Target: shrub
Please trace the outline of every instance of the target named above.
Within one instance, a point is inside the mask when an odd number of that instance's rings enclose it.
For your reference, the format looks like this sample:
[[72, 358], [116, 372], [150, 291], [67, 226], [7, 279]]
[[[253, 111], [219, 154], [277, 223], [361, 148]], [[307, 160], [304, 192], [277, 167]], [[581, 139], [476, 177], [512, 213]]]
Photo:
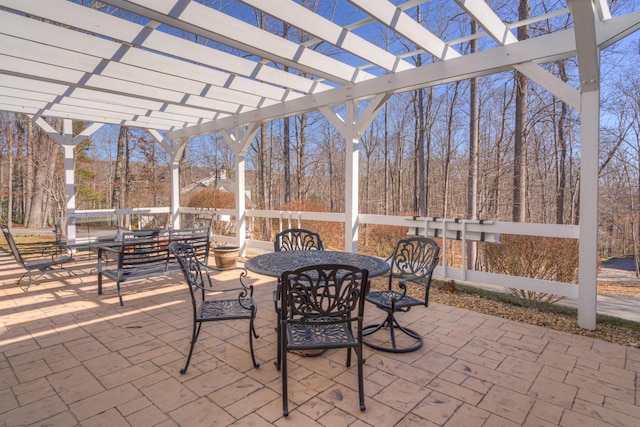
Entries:
[[[578, 241], [574, 239], [566, 239], [546, 237], [510, 235], [501, 235], [501, 244], [490, 244], [484, 245], [484, 254], [488, 270], [495, 273], [570, 283], [578, 283], [578, 266], [579, 262]], [[516, 295], [528, 299], [547, 302], [557, 302], [563, 298], [552, 294], [515, 289], [510, 290]]]
[[[187, 206], [197, 208], [209, 208], [232, 209], [235, 207], [235, 194], [230, 192], [216, 189], [205, 189], [203, 190], [192, 193]], [[212, 225], [212, 232], [217, 235], [233, 235], [235, 232], [235, 224], [232, 222], [218, 221], [214, 221]]]
[[188, 207], [203, 208], [210, 208], [233, 209], [235, 206], [235, 197], [234, 193], [229, 192], [216, 189], [206, 189], [192, 193], [187, 205]]
[[409, 230], [408, 227], [402, 227], [386, 225], [368, 224], [366, 232], [366, 246], [367, 252], [380, 257], [387, 257], [391, 255], [396, 244], [401, 239], [406, 238]]

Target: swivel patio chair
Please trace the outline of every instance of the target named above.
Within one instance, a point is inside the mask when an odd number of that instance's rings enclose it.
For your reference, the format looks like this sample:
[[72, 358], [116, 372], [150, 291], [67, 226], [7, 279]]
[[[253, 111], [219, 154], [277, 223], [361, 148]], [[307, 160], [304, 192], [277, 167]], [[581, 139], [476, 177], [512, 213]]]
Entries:
[[192, 245], [178, 242], [169, 244], [169, 250], [177, 259], [189, 288], [193, 312], [193, 327], [189, 353], [184, 368], [180, 370], [181, 375], [186, 373], [203, 323], [230, 320], [245, 319], [249, 320], [249, 344], [252, 361], [254, 368], [260, 367], [254, 356], [253, 338], [258, 338], [254, 325], [257, 308], [253, 295], [253, 285], [247, 286], [242, 282], [242, 277], [246, 276], [246, 270], [239, 268], [242, 272], [240, 276], [240, 286], [223, 288], [215, 285], [209, 274], [209, 267], [198, 260], [198, 254]]
[[[26, 292], [34, 282], [36, 280], [43, 275], [51, 271], [65, 271], [71, 276], [79, 277], [76, 273], [68, 269], [64, 265], [74, 260], [70, 249], [59, 243], [52, 246], [54, 252], [48, 257], [44, 258], [26, 261], [23, 257], [16, 244], [12, 234], [7, 225], [3, 224], [0, 227], [15, 259], [26, 271], [20, 277], [17, 283], [18, 287], [25, 276], [29, 276], [29, 284], [22, 289]], [[31, 273], [37, 271], [41, 272], [34, 278]]]
[[[396, 314], [407, 312], [414, 306], [428, 306], [429, 291], [433, 271], [439, 259], [439, 245], [431, 239], [423, 237], [412, 237], [398, 241], [390, 258], [391, 265], [387, 290], [373, 291], [367, 295], [366, 300], [374, 304], [386, 313], [385, 320], [378, 324], [364, 326], [364, 344], [377, 350], [396, 353], [410, 352], [419, 349], [423, 344], [423, 337], [413, 330], [401, 325], [397, 319]], [[424, 299], [417, 298], [406, 294], [409, 281], [424, 288]], [[377, 344], [368, 337], [383, 329], [388, 335]], [[396, 288], [393, 286], [395, 279], [398, 279]], [[397, 343], [400, 337], [402, 344]], [[408, 341], [408, 345], [403, 344]]]
[[283, 415], [288, 416], [288, 388], [287, 355], [288, 351], [322, 350], [340, 348], [347, 348], [346, 367], [351, 366], [351, 349], [355, 350], [357, 359], [359, 398], [361, 411], [365, 411], [363, 379], [363, 368], [362, 327], [364, 308], [364, 298], [369, 289], [368, 270], [348, 265], [326, 265], [305, 266], [296, 270], [284, 272], [281, 277], [282, 288], [281, 293], [281, 309], [279, 314], [280, 330], [282, 385]]
[[[323, 244], [319, 234], [312, 231], [300, 228], [292, 228], [283, 230], [276, 234], [274, 244], [274, 252], [285, 251], [314, 250], [324, 250]], [[276, 289], [273, 294], [274, 306], [276, 314], [280, 313], [279, 305], [280, 295], [279, 297], [280, 282], [279, 278]], [[280, 366], [281, 355], [280, 351], [281, 347], [279, 339], [280, 339], [279, 322], [276, 329], [277, 337], [278, 335], [277, 353], [275, 364], [278, 370]], [[315, 355], [319, 352], [308, 354]]]

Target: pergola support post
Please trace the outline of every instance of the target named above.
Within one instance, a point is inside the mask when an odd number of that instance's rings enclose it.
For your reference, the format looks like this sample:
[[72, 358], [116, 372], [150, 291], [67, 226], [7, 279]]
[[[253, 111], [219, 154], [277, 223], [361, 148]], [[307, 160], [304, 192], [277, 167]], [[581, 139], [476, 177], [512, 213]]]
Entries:
[[579, 247], [578, 324], [582, 328], [595, 329], [596, 325], [597, 301], [597, 259], [598, 237], [598, 199], [599, 137], [599, 91], [582, 92], [581, 135], [580, 202], [580, 213], [579, 228], [580, 232]]
[[[75, 201], [75, 186], [74, 163], [74, 145], [65, 143], [63, 144], [64, 156], [65, 182], [65, 195], [67, 218], [71, 214], [75, 213], [76, 204]], [[73, 243], [76, 241], [76, 226], [75, 221], [66, 220], [66, 225], [67, 241]], [[65, 135], [67, 131], [66, 126], [67, 120], [65, 120]]]
[[225, 140], [231, 148], [235, 155], [236, 193], [235, 191], [236, 223], [236, 241], [239, 248], [239, 255], [243, 257], [246, 253], [246, 203], [245, 198], [246, 192], [245, 169], [245, 154], [250, 145], [261, 126], [261, 123], [253, 123], [247, 127], [236, 126], [234, 129], [220, 131]]
[[180, 193], [179, 160], [172, 159], [171, 166], [171, 224], [173, 229], [179, 229], [181, 225], [180, 220], [180, 214], [179, 210], [180, 206]]
[[75, 213], [76, 205], [75, 194], [74, 153], [74, 149], [81, 141], [90, 136], [103, 126], [98, 123], [93, 123], [88, 126], [74, 138], [73, 133], [73, 121], [70, 119], [64, 119], [62, 133], [60, 133], [41, 117], [35, 117], [31, 116], [31, 119], [45, 132], [62, 146], [64, 154], [65, 200], [66, 214], [67, 220], [65, 225], [66, 229], [67, 241], [74, 244], [76, 240], [76, 229], [75, 222], [68, 220], [69, 215]]
[[236, 214], [236, 238], [238, 246], [240, 249], [240, 254], [244, 257], [246, 250], [246, 206], [245, 195], [246, 191], [245, 172], [245, 158], [244, 154], [239, 153], [235, 155], [235, 162], [236, 182], [237, 190], [235, 194]]
[[180, 160], [186, 147], [189, 138], [184, 138], [173, 140], [167, 140], [158, 130], [148, 129], [148, 132], [169, 155], [171, 160], [171, 227], [175, 229], [179, 229], [181, 225], [180, 220], [180, 181], [179, 172]]
[[588, 329], [595, 329], [597, 312], [597, 265], [598, 231], [599, 146], [600, 104], [600, 58], [598, 45], [596, 39], [596, 13], [592, 2], [572, 0], [567, 3], [573, 14], [580, 85], [580, 111], [581, 115], [580, 130], [580, 148], [581, 152], [580, 169], [579, 266], [578, 311], [578, 326]]
[[[359, 158], [360, 138], [365, 129], [369, 126], [391, 95], [390, 93], [383, 93], [377, 95], [366, 103], [362, 101], [351, 100], [345, 104], [346, 113], [344, 121], [332, 108], [326, 107], [319, 108], [327, 119], [332, 123], [345, 139], [346, 143], [345, 176], [345, 251], [357, 253], [359, 240], [358, 232], [359, 224]], [[363, 105], [367, 105], [361, 113], [360, 110]]]

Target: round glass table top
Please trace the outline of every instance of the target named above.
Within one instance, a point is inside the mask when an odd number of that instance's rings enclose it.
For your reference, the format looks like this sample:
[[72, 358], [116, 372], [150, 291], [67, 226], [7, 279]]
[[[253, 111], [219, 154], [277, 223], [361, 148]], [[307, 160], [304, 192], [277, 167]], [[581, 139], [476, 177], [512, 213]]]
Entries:
[[311, 250], [305, 251], [283, 251], [268, 253], [256, 256], [249, 259], [245, 262], [245, 268], [253, 272], [264, 275], [278, 277], [284, 272], [306, 266], [325, 264], [345, 264], [369, 270], [369, 277], [373, 277], [381, 275], [385, 273], [389, 270], [389, 265], [385, 260], [377, 257], [355, 253], [331, 251]]

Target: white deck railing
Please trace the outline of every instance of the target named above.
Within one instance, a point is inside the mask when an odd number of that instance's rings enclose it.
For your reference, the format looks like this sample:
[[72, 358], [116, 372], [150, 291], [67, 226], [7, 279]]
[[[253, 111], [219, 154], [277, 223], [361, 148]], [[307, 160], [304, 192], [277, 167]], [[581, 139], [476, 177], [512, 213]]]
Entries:
[[[447, 241], [454, 240], [460, 241], [460, 254], [453, 254], [463, 261], [459, 265], [466, 266], [466, 251], [462, 250], [468, 241], [479, 241], [499, 243], [501, 234], [506, 234], [579, 239], [579, 227], [574, 225], [539, 224], [416, 217], [359, 214], [360, 224], [373, 224], [404, 227], [409, 227], [411, 234], [425, 235], [442, 238], [441, 260], [434, 273], [435, 278], [446, 280], [451, 279], [461, 282], [527, 290], [547, 293], [570, 298], [578, 298], [579, 288], [576, 284], [491, 273], [464, 268], [448, 266]], [[118, 217], [124, 217], [123, 224], [145, 224], [150, 222], [150, 218], [160, 215], [169, 215], [171, 211], [168, 207], [107, 210], [81, 210], [70, 216], [79, 231], [90, 221], [118, 223]], [[279, 230], [294, 227], [304, 227], [304, 222], [310, 220], [345, 223], [345, 215], [341, 213], [300, 212], [286, 211], [246, 210], [247, 223], [251, 229], [256, 218], [277, 219]], [[207, 217], [213, 220], [234, 223], [235, 209], [203, 209], [182, 207], [180, 210], [183, 226], [187, 226], [195, 217]], [[246, 251], [261, 253], [273, 250], [273, 242], [263, 241], [247, 236], [246, 243]], [[228, 235], [212, 234], [212, 241], [224, 244], [236, 245], [239, 241], [234, 233]], [[79, 232], [79, 239], [89, 240], [99, 236], [95, 227], [96, 235], [84, 236]]]

